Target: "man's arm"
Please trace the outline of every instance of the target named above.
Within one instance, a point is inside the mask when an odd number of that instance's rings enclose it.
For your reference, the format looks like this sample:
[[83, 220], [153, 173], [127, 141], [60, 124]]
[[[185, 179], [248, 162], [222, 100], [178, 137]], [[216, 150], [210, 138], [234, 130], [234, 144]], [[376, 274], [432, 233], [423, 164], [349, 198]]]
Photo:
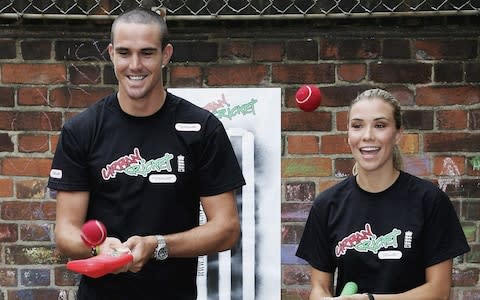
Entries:
[[89, 192], [76, 192], [58, 191], [56, 199], [56, 218], [55, 233], [56, 245], [60, 252], [73, 259], [85, 258], [91, 256], [91, 249], [84, 244], [80, 236], [81, 227], [85, 221], [89, 198]]
[[206, 223], [183, 233], [174, 234], [165, 236], [169, 251], [169, 256], [184, 257], [192, 257], [221, 251], [229, 249], [234, 246], [238, 239], [240, 234], [240, 223], [235, 199], [233, 191], [222, 194], [201, 198], [201, 203], [207, 219]]
[[[214, 196], [202, 197], [201, 202], [208, 221], [204, 224], [183, 232], [164, 235], [168, 249], [168, 253], [169, 257], [194, 257], [217, 252], [229, 249], [234, 246], [240, 235], [240, 223], [234, 194], [234, 190]], [[135, 272], [139, 271], [142, 267], [152, 256], [153, 252], [157, 245], [157, 239], [153, 236], [147, 236], [143, 237], [135, 236], [128, 239], [124, 244], [131, 249], [134, 256], [134, 262], [130, 269], [131, 271]]]

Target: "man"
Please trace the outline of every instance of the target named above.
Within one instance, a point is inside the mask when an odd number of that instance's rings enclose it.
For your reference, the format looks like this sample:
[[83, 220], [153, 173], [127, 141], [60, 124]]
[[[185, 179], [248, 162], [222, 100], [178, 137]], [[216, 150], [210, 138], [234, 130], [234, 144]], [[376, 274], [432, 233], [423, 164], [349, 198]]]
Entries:
[[[197, 256], [230, 249], [239, 238], [240, 228], [234, 193], [245, 182], [228, 137], [220, 121], [207, 111], [165, 91], [163, 84], [162, 70], [172, 56], [173, 46], [166, 42], [167, 28], [162, 16], [142, 8], [136, 8], [121, 15], [113, 22], [111, 33], [111, 43], [108, 48], [118, 82], [118, 93], [105, 97], [64, 124], [53, 162], [48, 186], [57, 191], [57, 215], [55, 233], [58, 250], [73, 259], [86, 258], [98, 253], [81, 242], [80, 228], [86, 220], [97, 219], [106, 225], [108, 236], [98, 249], [100, 253], [110, 253], [115, 249], [128, 248], [133, 256], [133, 262], [111, 274], [95, 279], [83, 276], [78, 291], [77, 299], [196, 299]], [[200, 202], [208, 221], [199, 227], [199, 214]]]

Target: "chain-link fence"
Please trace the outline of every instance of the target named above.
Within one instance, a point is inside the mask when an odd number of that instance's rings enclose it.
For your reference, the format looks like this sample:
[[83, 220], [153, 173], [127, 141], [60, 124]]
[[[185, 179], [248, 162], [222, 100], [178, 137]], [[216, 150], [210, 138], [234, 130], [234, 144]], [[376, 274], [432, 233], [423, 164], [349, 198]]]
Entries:
[[480, 15], [480, 0], [149, 0], [133, 0], [129, 1], [121, 0], [0, 0], [0, 17], [19, 18], [112, 18], [121, 12], [133, 6], [140, 6], [150, 7], [154, 6], [163, 7], [167, 10], [167, 18], [178, 19], [231, 19], [254, 18], [311, 18], [334, 17], [366, 17], [371, 16], [440, 15]]

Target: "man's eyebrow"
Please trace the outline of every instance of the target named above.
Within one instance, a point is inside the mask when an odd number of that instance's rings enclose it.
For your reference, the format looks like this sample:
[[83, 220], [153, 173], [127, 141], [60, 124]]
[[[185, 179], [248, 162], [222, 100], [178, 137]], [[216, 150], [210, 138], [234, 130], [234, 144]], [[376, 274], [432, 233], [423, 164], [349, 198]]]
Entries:
[[[158, 49], [154, 47], [148, 47], [140, 49], [140, 51], [157, 51]], [[123, 47], [115, 47], [114, 50], [117, 51], [129, 51], [130, 49], [131, 48]]]

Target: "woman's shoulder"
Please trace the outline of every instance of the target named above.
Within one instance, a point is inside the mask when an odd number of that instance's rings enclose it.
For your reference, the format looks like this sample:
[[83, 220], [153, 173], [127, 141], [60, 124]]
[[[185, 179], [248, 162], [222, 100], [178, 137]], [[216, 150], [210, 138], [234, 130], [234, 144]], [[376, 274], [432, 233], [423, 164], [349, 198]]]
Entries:
[[420, 189], [425, 191], [436, 192], [441, 192], [441, 189], [436, 185], [435, 185], [433, 181], [428, 179], [419, 177], [404, 171], [401, 171], [400, 180], [403, 187], [407, 187], [410, 189]]
[[337, 199], [344, 199], [344, 195], [349, 195], [354, 187], [354, 183], [355, 177], [353, 176], [349, 176], [344, 179], [330, 187], [318, 194], [314, 201], [315, 205], [327, 205]]

